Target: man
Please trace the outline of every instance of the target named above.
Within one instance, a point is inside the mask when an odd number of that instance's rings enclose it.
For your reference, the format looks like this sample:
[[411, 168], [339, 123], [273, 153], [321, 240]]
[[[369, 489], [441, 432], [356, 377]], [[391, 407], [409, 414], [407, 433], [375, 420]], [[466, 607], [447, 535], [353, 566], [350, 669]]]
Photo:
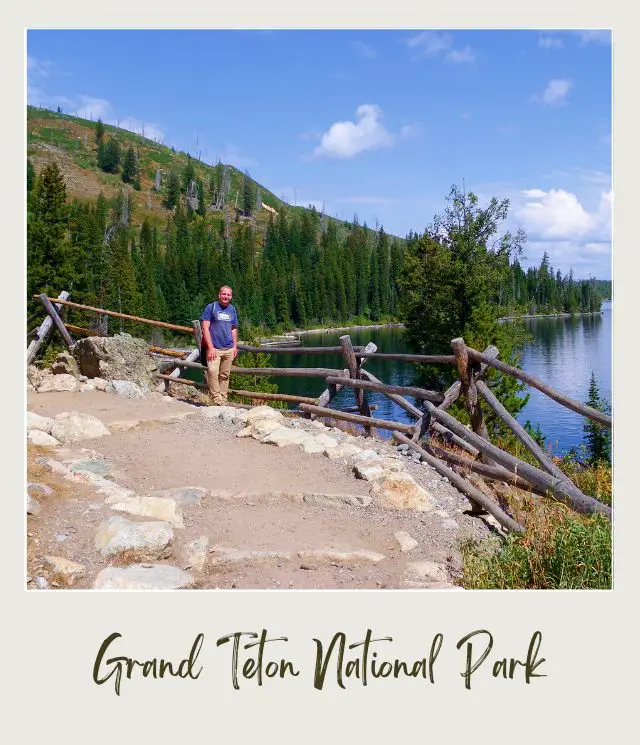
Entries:
[[237, 356], [237, 333], [238, 319], [236, 310], [231, 303], [232, 297], [232, 288], [225, 285], [219, 289], [218, 300], [206, 306], [201, 317], [201, 324], [203, 343], [206, 351], [207, 371], [206, 376], [208, 385], [213, 401], [213, 405], [226, 405], [230, 373], [233, 361]]

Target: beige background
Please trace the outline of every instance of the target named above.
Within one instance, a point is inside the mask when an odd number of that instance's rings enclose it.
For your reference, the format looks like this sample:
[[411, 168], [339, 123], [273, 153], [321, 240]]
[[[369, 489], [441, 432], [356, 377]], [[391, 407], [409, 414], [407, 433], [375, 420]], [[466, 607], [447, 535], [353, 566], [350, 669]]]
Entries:
[[[407, 736], [417, 741], [495, 743], [569, 740], [589, 743], [627, 741], [623, 733], [636, 729], [631, 690], [638, 660], [632, 591], [637, 587], [632, 529], [639, 499], [633, 484], [635, 445], [631, 424], [638, 407], [631, 395], [631, 354], [620, 360], [624, 334], [636, 331], [631, 282], [637, 282], [636, 192], [637, 154], [637, 46], [634, 18], [609, 2], [598, 16], [577, 3], [538, 2], [524, 17], [513, 2], [456, 3], [457, 15], [445, 14], [447, 5], [416, 13], [412, 3], [392, 3], [384, 15], [376, 15], [370, 2], [325, 3], [308, 17], [281, 4], [254, 5], [251, 15], [227, 15], [205, 2], [176, 5], [172, 16], [153, 3], [112, 2], [99, 4], [30, 2], [30, 10], [12, 8], [13, 17], [4, 19], [1, 44], [4, 75], [2, 138], [4, 156], [2, 186], [5, 334], [2, 393], [5, 413], [3, 437], [3, 684], [6, 713], [2, 723], [12, 742], [83, 743], [167, 743], [194, 738], [210, 741], [301, 743], [386, 742]], [[615, 47], [615, 393], [616, 589], [612, 592], [292, 592], [64, 593], [23, 591], [23, 411], [24, 370], [21, 360], [24, 283], [24, 192], [19, 181], [24, 169], [24, 44], [26, 27], [164, 27], [249, 26], [453, 27], [614, 27]], [[445, 636], [433, 686], [422, 680], [375, 680], [365, 689], [356, 680], [343, 692], [332, 681], [323, 693], [313, 690], [314, 636], [327, 641], [335, 631], [347, 631], [352, 642], [361, 640], [367, 627], [396, 640], [382, 652], [412, 659], [426, 654], [435, 632]], [[198, 681], [124, 681], [119, 699], [109, 684], [98, 687], [91, 683], [92, 664], [101, 641], [115, 630], [124, 634], [114, 649], [116, 655], [185, 657], [197, 633], [206, 634], [200, 661], [205, 669]], [[489, 629], [496, 639], [490, 662], [502, 656], [525, 656], [530, 634], [539, 629], [543, 634], [544, 677], [532, 682], [493, 680], [487, 663], [475, 677], [473, 691], [466, 691], [459, 673], [464, 662], [454, 643], [477, 627]], [[229, 645], [216, 649], [216, 638], [232, 632], [264, 629], [272, 636], [289, 636], [289, 644], [273, 644], [274, 655], [284, 654], [303, 670], [299, 678], [269, 681], [260, 689], [251, 681], [232, 691]]]

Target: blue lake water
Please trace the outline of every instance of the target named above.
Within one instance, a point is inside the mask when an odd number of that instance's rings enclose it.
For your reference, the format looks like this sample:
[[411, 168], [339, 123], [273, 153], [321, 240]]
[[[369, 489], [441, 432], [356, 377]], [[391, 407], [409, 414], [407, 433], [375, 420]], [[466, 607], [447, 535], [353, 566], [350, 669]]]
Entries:
[[[604, 302], [601, 314], [579, 316], [526, 319], [525, 323], [533, 338], [524, 348], [521, 363], [522, 368], [566, 395], [583, 402], [587, 399], [591, 372], [595, 372], [601, 396], [611, 402], [612, 390], [612, 306]], [[522, 424], [528, 420], [535, 426], [539, 425], [554, 453], [560, 454], [583, 443], [584, 418], [562, 406], [535, 389], [529, 389], [530, 400], [517, 417]], [[354, 345], [365, 345], [371, 341], [376, 343], [380, 352], [410, 353], [403, 330], [395, 327], [349, 331]], [[411, 385], [414, 381], [414, 366], [408, 362], [369, 360], [366, 368], [384, 382], [396, 385]], [[339, 354], [315, 355], [279, 355], [274, 355], [272, 365], [284, 367], [344, 367]], [[325, 388], [321, 379], [277, 378], [280, 392], [316, 396]], [[411, 421], [406, 413], [383, 395], [369, 394], [369, 402], [377, 407], [372, 416], [386, 420]], [[348, 332], [325, 331], [301, 336], [301, 344], [305, 346], [338, 346], [340, 335]], [[341, 407], [354, 403], [353, 391], [344, 388], [334, 401]]]

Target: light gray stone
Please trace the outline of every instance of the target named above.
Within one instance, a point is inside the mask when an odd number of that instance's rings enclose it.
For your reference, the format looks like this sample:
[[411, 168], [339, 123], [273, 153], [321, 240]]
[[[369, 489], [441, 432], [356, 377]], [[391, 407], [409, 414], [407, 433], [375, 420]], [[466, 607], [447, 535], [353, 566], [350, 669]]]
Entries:
[[381, 506], [393, 509], [409, 509], [426, 512], [433, 510], [439, 506], [434, 497], [421, 487], [412, 477], [405, 473], [388, 473], [384, 478], [373, 484], [371, 492], [375, 502]]
[[376, 481], [384, 477], [385, 472], [381, 464], [373, 463], [375, 462], [363, 462], [354, 466], [354, 471], [356, 478], [368, 481]]
[[346, 505], [357, 507], [363, 507], [367, 506], [371, 503], [372, 499], [369, 495], [335, 494], [311, 493], [305, 493], [303, 496], [303, 501], [308, 504], [320, 506], [333, 506], [342, 507]]
[[193, 576], [178, 567], [162, 564], [136, 564], [125, 568], [111, 567], [102, 570], [97, 576], [93, 584], [94, 589], [107, 590], [167, 590], [187, 588], [193, 584]]
[[[51, 431], [52, 436], [64, 443], [74, 443], [86, 439], [99, 437], [110, 434], [109, 430], [97, 417], [76, 411], [61, 413], [55, 416], [53, 425]], [[53, 376], [58, 378], [63, 376]]]
[[288, 552], [263, 550], [241, 550], [233, 548], [227, 548], [216, 546], [211, 548], [209, 552], [214, 554], [209, 560], [210, 566], [223, 566], [241, 564], [253, 564], [272, 561], [290, 561], [292, 558], [292, 554]]
[[318, 434], [304, 440], [300, 444], [300, 449], [306, 453], [321, 453], [336, 448], [338, 445], [337, 439], [324, 434]]
[[35, 429], [31, 429], [27, 435], [27, 439], [34, 445], [42, 447], [55, 447], [60, 445], [60, 442], [55, 438], [45, 432]]
[[128, 335], [121, 334], [111, 337], [89, 337], [78, 340], [73, 350], [73, 354], [79, 366], [80, 373], [91, 379], [100, 378], [111, 381], [131, 381], [144, 388], [149, 388], [157, 382], [155, 375], [158, 371], [157, 362], [149, 356], [147, 343], [141, 339], [134, 338]]
[[55, 556], [45, 556], [45, 562], [51, 570], [57, 573], [65, 575], [80, 575], [84, 574], [86, 568], [81, 564], [67, 559], [63, 557]]
[[324, 454], [327, 457], [331, 460], [347, 459], [363, 451], [362, 449], [355, 445], [348, 443], [342, 443], [333, 448], [325, 449]]
[[201, 537], [188, 543], [184, 548], [182, 552], [183, 560], [183, 565], [185, 569], [192, 569], [199, 572], [204, 571], [206, 565], [208, 553], [207, 551], [209, 540], [207, 536], [201, 536]]
[[26, 511], [27, 514], [35, 516], [39, 514], [41, 510], [41, 504], [27, 492], [26, 497], [27, 498]]
[[280, 427], [280, 428], [272, 432], [265, 437], [261, 438], [260, 441], [268, 444], [272, 444], [278, 447], [282, 447], [290, 445], [299, 445], [312, 438], [312, 434], [299, 430], [293, 430], [287, 427]]
[[40, 589], [48, 589], [49, 585], [49, 584], [45, 578], [41, 576], [37, 576], [34, 581], [35, 581], [36, 586]]
[[245, 420], [246, 424], [253, 424], [261, 419], [270, 418], [280, 420], [284, 419], [283, 414], [278, 410], [266, 405], [262, 405], [253, 408], [249, 410]]
[[141, 399], [145, 398], [145, 391], [137, 384], [128, 380], [112, 380], [107, 389], [107, 392], [114, 393], [124, 398], [133, 399]]
[[29, 482], [27, 485], [27, 491], [30, 495], [32, 492], [41, 493], [47, 496], [51, 496], [54, 494], [54, 490], [49, 486], [45, 484], [33, 482]]
[[445, 569], [440, 565], [434, 562], [425, 560], [407, 563], [405, 579], [409, 581], [418, 581], [426, 583], [449, 583], [449, 577]]
[[76, 378], [74, 376], [67, 374], [47, 375], [40, 384], [37, 389], [39, 393], [56, 392], [66, 392], [75, 390], [78, 385]]
[[282, 429], [282, 424], [274, 418], [270, 417], [266, 417], [255, 421], [237, 433], [237, 437], [241, 438], [246, 437], [252, 437], [259, 440], [277, 430]]
[[129, 552], [141, 559], [157, 559], [163, 554], [173, 539], [173, 529], [168, 523], [159, 521], [137, 523], [117, 516], [108, 519], [99, 525], [95, 541], [96, 549], [104, 556], [116, 555], [125, 552]]
[[334, 562], [347, 564], [363, 562], [370, 562], [377, 563], [387, 558], [383, 555], [376, 552], [364, 549], [349, 551], [330, 549], [314, 550], [300, 551], [297, 556], [304, 561]]
[[417, 541], [413, 538], [406, 532], [402, 531], [397, 531], [399, 532], [394, 533], [394, 537], [398, 543], [402, 552], [406, 552], [410, 551], [414, 549], [419, 545]]
[[51, 429], [53, 425], [54, 421], [52, 418], [42, 416], [33, 412], [27, 411], [26, 420], [27, 418], [27, 431], [38, 430], [51, 435]]
[[207, 489], [200, 487], [185, 486], [183, 487], [177, 487], [154, 492], [148, 496], [155, 497], [162, 497], [172, 499], [180, 505], [191, 505], [200, 506], [202, 500], [208, 493]]
[[149, 497], [139, 496], [133, 496], [118, 500], [111, 497], [105, 500], [113, 510], [119, 511], [138, 516], [155, 518], [168, 523], [177, 528], [183, 528], [184, 524], [182, 514], [175, 500], [168, 498]]

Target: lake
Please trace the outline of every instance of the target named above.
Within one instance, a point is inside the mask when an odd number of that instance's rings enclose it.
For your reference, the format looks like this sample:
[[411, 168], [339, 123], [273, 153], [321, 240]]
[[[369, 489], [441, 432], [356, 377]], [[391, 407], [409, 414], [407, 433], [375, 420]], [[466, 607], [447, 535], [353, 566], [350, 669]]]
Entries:
[[[533, 338], [524, 348], [521, 363], [522, 368], [571, 398], [584, 402], [587, 398], [591, 371], [595, 372], [601, 396], [611, 402], [612, 362], [612, 304], [608, 302], [603, 304], [602, 314], [567, 317], [553, 317], [525, 319], [525, 323]], [[517, 417], [523, 425], [528, 419], [534, 426], [539, 425], [554, 453], [561, 454], [582, 443], [584, 418], [562, 406], [535, 389], [530, 389], [530, 400]], [[354, 345], [365, 345], [372, 340], [381, 352], [411, 353], [400, 328], [373, 328], [349, 332]], [[367, 369], [384, 382], [395, 385], [412, 385], [415, 367], [409, 363], [369, 359]], [[326, 355], [274, 355], [272, 364], [282, 367], [344, 367], [341, 356], [330, 353]], [[280, 392], [317, 397], [324, 388], [322, 379], [278, 378]], [[382, 394], [369, 393], [369, 403], [377, 407], [373, 414], [376, 418], [406, 422], [412, 421], [406, 413]], [[300, 336], [302, 346], [339, 346], [339, 337], [347, 331], [321, 331]], [[354, 403], [353, 390], [344, 388], [334, 400], [337, 406], [348, 406]], [[389, 431], [379, 430], [382, 436], [391, 436]]]

